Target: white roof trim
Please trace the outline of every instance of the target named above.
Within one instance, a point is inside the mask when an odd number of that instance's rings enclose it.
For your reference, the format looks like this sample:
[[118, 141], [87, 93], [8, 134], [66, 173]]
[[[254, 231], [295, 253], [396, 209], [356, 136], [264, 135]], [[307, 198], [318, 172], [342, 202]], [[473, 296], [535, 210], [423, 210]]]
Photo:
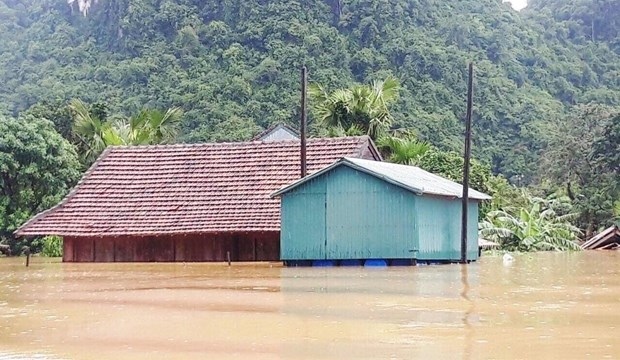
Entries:
[[[298, 180], [271, 194], [271, 197], [279, 196], [314, 178], [320, 176], [336, 167], [343, 165], [368, 174], [405, 189], [419, 195], [425, 194], [456, 198], [462, 198], [463, 189], [462, 185], [437, 175], [428, 172], [417, 167], [397, 164], [352, 158], [342, 158], [336, 162], [307, 177]], [[469, 191], [469, 198], [476, 200], [488, 200], [492, 198], [488, 195], [470, 188]]]

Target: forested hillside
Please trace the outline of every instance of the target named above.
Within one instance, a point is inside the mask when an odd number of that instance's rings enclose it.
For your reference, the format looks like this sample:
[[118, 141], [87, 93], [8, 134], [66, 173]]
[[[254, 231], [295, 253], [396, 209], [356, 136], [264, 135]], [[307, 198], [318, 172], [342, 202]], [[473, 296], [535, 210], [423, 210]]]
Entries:
[[[620, 55], [620, 2], [613, 0], [530, 0], [527, 8], [524, 13], [529, 17], [535, 18], [539, 25], [549, 25], [542, 19], [553, 18], [557, 24], [550, 25], [549, 30], [556, 32], [561, 40], [569, 38], [571, 42], [578, 44], [585, 44], [589, 42], [600, 42], [607, 43], [611, 49]], [[537, 18], [537, 14], [542, 15]]]
[[400, 100], [390, 109], [395, 119], [394, 127], [412, 129], [422, 138], [443, 149], [461, 149], [462, 118], [465, 111], [466, 65], [472, 60], [476, 65], [474, 156], [491, 165], [493, 171], [526, 183], [540, 180], [538, 165], [542, 151], [550, 144], [549, 131], [570, 113], [573, 106], [592, 102], [613, 106], [620, 106], [620, 66], [618, 38], [619, 0], [532, 0], [531, 6], [520, 14], [498, 0], [270, 0], [79, 0], [1, 0], [0, 13], [0, 110], [13, 117], [33, 106], [59, 108], [68, 100], [77, 97], [88, 103], [105, 103], [112, 114], [131, 114], [145, 107], [160, 108], [181, 107], [184, 111], [182, 140], [190, 142], [246, 139], [275, 122], [297, 122], [299, 66], [307, 63], [311, 80], [332, 89], [392, 76], [401, 82]]

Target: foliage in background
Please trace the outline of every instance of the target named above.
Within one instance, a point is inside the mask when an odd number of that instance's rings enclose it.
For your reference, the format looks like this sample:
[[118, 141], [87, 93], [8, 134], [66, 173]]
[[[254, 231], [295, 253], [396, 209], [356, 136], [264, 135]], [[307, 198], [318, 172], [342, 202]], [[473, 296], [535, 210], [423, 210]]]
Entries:
[[[456, 152], [450, 151], [444, 151], [433, 149], [427, 152], [418, 160], [416, 165], [425, 170], [441, 176], [462, 184], [464, 160], [462, 155]], [[490, 168], [475, 159], [471, 159], [470, 168], [470, 186], [479, 191], [488, 192], [487, 180], [493, 176]]]
[[480, 235], [486, 239], [499, 243], [501, 249], [512, 251], [547, 251], [551, 250], [560, 251], [573, 250], [577, 251], [581, 249], [577, 243], [580, 230], [570, 223], [578, 214], [571, 212], [571, 206], [568, 199], [559, 199], [547, 200], [530, 197], [529, 206], [520, 208], [508, 207], [504, 210], [496, 210], [489, 212], [480, 225]]
[[378, 140], [377, 145], [384, 153], [386, 160], [393, 163], [408, 165], [416, 165], [425, 154], [433, 148], [429, 143], [417, 140], [413, 135], [409, 135], [403, 138], [392, 136], [384, 136]]
[[387, 107], [398, 99], [399, 85], [396, 79], [389, 77], [382, 81], [375, 81], [370, 85], [356, 85], [349, 88], [339, 89], [329, 93], [322, 85], [312, 83], [309, 88], [310, 101], [315, 119], [319, 121], [322, 127], [341, 129], [349, 134], [358, 129], [365, 133], [375, 140], [393, 125], [393, 117]]
[[592, 152], [592, 156], [602, 171], [608, 172], [620, 177], [620, 111], [615, 116], [611, 117], [604, 126], [601, 134], [594, 142]]
[[90, 107], [78, 99], [72, 99], [68, 106], [74, 116], [73, 129], [74, 138], [78, 139], [78, 144], [85, 163], [90, 164], [96, 159], [107, 146], [116, 145], [139, 145], [162, 144], [173, 142], [177, 137], [179, 124], [182, 118], [182, 110], [178, 108], [172, 108], [165, 111], [146, 109], [141, 111], [136, 115], [128, 119], [124, 118], [118, 118], [114, 120], [107, 119], [107, 112], [96, 106]]
[[31, 245], [33, 247], [36, 249], [40, 249], [40, 254], [47, 257], [63, 257], [63, 241], [61, 237], [55, 236], [44, 236], [46, 237], [39, 238], [33, 241]]
[[589, 42], [606, 44], [617, 53], [620, 53], [620, 16], [620, 1], [616, 0], [598, 0], [594, 1], [574, 0], [529, 0], [526, 10], [526, 15], [537, 15], [541, 17], [550, 17], [557, 21], [552, 31], [557, 31], [563, 28], [567, 28], [571, 31], [570, 35], [574, 42], [581, 44], [585, 44]]
[[419, 138], [443, 150], [460, 150], [466, 88], [466, 64], [472, 59], [476, 65], [473, 155], [510, 180], [517, 175], [525, 185], [537, 181], [537, 163], [545, 145], [542, 135], [549, 120], [564, 115], [573, 105], [591, 102], [620, 106], [620, 63], [617, 45], [617, 0], [532, 1], [531, 8], [518, 13], [500, 0], [425, 1], [421, 0], [314, 0], [302, 2], [284, 0], [262, 1], [143, 0], [61, 1], [0, 1], [0, 107], [15, 116], [35, 105], [78, 98], [88, 103], [107, 103], [112, 118], [129, 116], [145, 108], [167, 109], [181, 106], [185, 111], [179, 138], [185, 142], [247, 140], [263, 128], [279, 122], [297, 123], [299, 108], [299, 68], [305, 64], [309, 67], [311, 81], [332, 89], [344, 89], [392, 76], [400, 82], [399, 96], [391, 110], [393, 128], [416, 129]]
[[14, 230], [32, 216], [55, 205], [68, 192], [80, 175], [80, 164], [74, 148], [70, 143], [54, 130], [53, 124], [49, 121], [35, 118], [31, 116], [27, 116], [17, 119], [0, 117], [0, 239], [4, 239], [10, 246], [14, 254], [20, 254], [23, 241], [17, 241], [12, 234]]
[[77, 141], [78, 148], [84, 162], [87, 166], [93, 163], [100, 154], [108, 146], [106, 139], [112, 127], [112, 123], [107, 121], [107, 110], [102, 106], [96, 106], [99, 104], [94, 104], [90, 107], [78, 99], [74, 99], [69, 102], [68, 108], [73, 115], [72, 132]]
[[552, 192], [559, 188], [574, 201], [576, 211], [579, 215], [576, 220], [578, 225], [585, 230], [585, 236], [590, 237], [596, 232], [610, 225], [613, 217], [613, 202], [619, 198], [620, 177], [613, 169], [613, 162], [617, 155], [617, 144], [613, 144], [615, 134], [613, 128], [618, 110], [606, 106], [594, 105], [583, 105], [574, 108], [570, 113], [551, 122], [545, 134], [545, 140], [548, 144], [547, 149], [542, 156], [540, 171], [542, 178], [541, 187], [549, 186]]

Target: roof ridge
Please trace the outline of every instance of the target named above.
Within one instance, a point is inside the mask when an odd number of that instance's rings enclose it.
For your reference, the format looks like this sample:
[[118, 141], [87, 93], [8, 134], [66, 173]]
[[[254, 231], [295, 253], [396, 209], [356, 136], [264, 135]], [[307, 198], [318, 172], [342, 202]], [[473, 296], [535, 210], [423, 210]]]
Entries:
[[[242, 146], [246, 145], [267, 143], [271, 145], [279, 143], [299, 143], [300, 139], [285, 139], [281, 140], [274, 140], [266, 142], [258, 140], [254, 140], [234, 142], [216, 142], [194, 143], [157, 144], [151, 145], [111, 145], [105, 149], [147, 149], [151, 148], [155, 149], [160, 148], [180, 148], [203, 147], [234, 146]], [[323, 141], [334, 141], [349, 139], [356, 139], [360, 140], [362, 139], [372, 141], [369, 136], [365, 135], [360, 136], [327, 137], [309, 138], [306, 140], [310, 142]], [[376, 147], [373, 142], [373, 146], [376, 150]]]

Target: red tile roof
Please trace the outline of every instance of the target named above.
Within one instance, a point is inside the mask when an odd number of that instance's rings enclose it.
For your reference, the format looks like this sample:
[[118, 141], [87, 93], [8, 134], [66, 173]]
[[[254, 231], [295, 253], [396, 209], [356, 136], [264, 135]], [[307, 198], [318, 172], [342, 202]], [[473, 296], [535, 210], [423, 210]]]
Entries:
[[[67, 197], [58, 205], [34, 217], [16, 231], [16, 235], [107, 236], [249, 231], [280, 231], [280, 212], [279, 199], [271, 199], [269, 194], [300, 177], [299, 141], [293, 141], [117, 147], [111, 147], [106, 150]], [[308, 171], [310, 175], [344, 156], [381, 159], [368, 136], [340, 138], [309, 139], [307, 147]]]

